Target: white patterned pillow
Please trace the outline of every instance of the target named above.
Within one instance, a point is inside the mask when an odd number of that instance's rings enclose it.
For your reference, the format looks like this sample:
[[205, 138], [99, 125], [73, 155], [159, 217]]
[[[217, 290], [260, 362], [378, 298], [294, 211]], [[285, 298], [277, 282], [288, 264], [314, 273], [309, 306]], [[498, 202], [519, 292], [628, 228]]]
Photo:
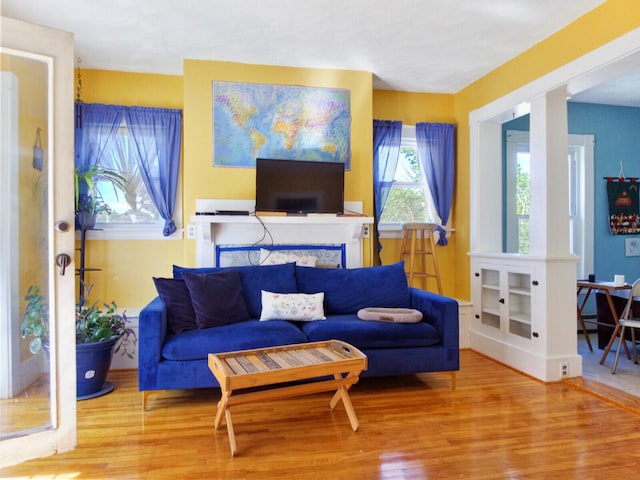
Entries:
[[285, 251], [280, 251], [264, 249], [260, 248], [260, 259], [259, 261], [260, 265], [274, 265], [295, 262], [297, 266], [315, 267], [317, 260], [315, 256], [305, 255], [301, 252]]
[[279, 320], [312, 321], [326, 319], [323, 308], [324, 292], [313, 294], [290, 294], [274, 293], [262, 290], [262, 310], [260, 318], [261, 321], [278, 319]]

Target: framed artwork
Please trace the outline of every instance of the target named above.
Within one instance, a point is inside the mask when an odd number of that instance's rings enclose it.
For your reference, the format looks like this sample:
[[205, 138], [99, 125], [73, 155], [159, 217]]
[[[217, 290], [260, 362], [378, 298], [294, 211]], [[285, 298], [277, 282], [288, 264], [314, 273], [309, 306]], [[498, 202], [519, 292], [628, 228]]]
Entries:
[[640, 256], [640, 238], [625, 238], [625, 256]]
[[349, 170], [351, 153], [350, 144], [351, 135], [350, 90], [342, 89], [214, 81], [212, 86], [213, 100], [213, 165], [225, 167], [255, 167], [256, 158], [343, 162]]

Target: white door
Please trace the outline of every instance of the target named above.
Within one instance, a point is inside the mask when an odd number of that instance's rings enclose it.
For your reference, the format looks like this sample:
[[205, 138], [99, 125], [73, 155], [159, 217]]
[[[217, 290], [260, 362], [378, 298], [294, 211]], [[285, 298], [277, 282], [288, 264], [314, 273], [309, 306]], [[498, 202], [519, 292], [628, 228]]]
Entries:
[[[74, 308], [75, 304], [73, 193], [73, 38], [70, 34], [1, 17], [0, 67], [0, 224], [0, 399], [3, 423], [0, 427], [0, 467], [73, 449], [76, 443], [75, 348]], [[25, 297], [30, 287], [37, 287], [42, 300], [44, 319], [48, 318], [47, 353], [29, 347], [31, 338], [22, 338], [21, 325], [26, 307]], [[63, 272], [55, 263], [58, 258], [71, 261]]]

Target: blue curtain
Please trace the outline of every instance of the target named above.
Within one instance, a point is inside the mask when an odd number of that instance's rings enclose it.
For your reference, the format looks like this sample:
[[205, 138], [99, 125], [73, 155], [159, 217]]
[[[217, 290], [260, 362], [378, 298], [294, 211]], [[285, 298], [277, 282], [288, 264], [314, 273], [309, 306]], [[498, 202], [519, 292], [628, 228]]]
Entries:
[[373, 167], [375, 223], [375, 229], [378, 263], [381, 263], [380, 252], [382, 248], [379, 238], [379, 234], [378, 227], [383, 209], [388, 197], [392, 184], [399, 156], [402, 134], [402, 121], [392, 121], [374, 120], [373, 125]]
[[[416, 123], [416, 141], [419, 159], [424, 169], [427, 181], [437, 213], [440, 217], [443, 226], [448, 222], [453, 197], [455, 160], [454, 151], [454, 145], [455, 125], [439, 123]], [[447, 244], [446, 233], [442, 226], [437, 226], [437, 230], [440, 234], [438, 243], [443, 246]]]
[[101, 165], [113, 147], [118, 129], [122, 121], [124, 113], [123, 107], [98, 104], [86, 104], [78, 101], [75, 105], [77, 123], [75, 127], [75, 167], [80, 167], [94, 165]]
[[134, 155], [145, 186], [155, 206], [164, 220], [163, 234], [169, 237], [176, 229], [173, 218], [180, 160], [182, 114], [180, 110], [140, 107], [129, 107], [114, 105], [76, 103], [75, 158], [75, 166], [103, 165], [110, 152], [117, 148], [116, 138], [117, 132], [123, 120], [126, 122], [132, 141], [129, 151]]
[[165, 221], [163, 236], [169, 236], [177, 230], [173, 218], [177, 188], [180, 158], [182, 115], [180, 110], [137, 107], [128, 107], [125, 112], [125, 119], [134, 144], [131, 152], [135, 154], [141, 176], [149, 194], [155, 206]]

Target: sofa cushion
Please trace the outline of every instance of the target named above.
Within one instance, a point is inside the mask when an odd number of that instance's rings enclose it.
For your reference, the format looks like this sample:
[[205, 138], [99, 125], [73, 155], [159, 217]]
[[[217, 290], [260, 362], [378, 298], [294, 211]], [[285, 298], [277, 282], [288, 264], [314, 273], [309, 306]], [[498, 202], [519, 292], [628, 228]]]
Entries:
[[297, 288], [295, 266], [294, 262], [280, 265], [225, 267], [220, 268], [214, 267], [192, 268], [181, 267], [174, 265], [173, 270], [174, 278], [178, 279], [182, 277], [184, 272], [200, 273], [204, 274], [209, 273], [214, 273], [223, 270], [233, 269], [239, 271], [242, 288], [242, 292], [250, 318], [255, 319], [259, 319], [261, 312], [261, 291], [264, 290], [280, 293], [297, 293]]
[[385, 322], [376, 322], [357, 319], [356, 313], [346, 315], [328, 315], [326, 321], [303, 323], [300, 327], [310, 342], [337, 339], [344, 341], [360, 349], [420, 347], [426, 347], [441, 344], [441, 339], [436, 329], [430, 324], [423, 322], [408, 324]]
[[189, 331], [182, 334], [169, 336], [162, 347], [162, 355], [165, 360], [183, 361], [202, 359], [207, 359], [207, 354], [292, 344], [303, 343], [307, 341], [305, 336], [299, 328], [290, 322], [276, 320], [262, 323], [258, 320], [248, 320], [248, 321], [225, 325], [201, 330]]
[[324, 293], [308, 294], [293, 293], [289, 294], [274, 293], [262, 290], [262, 310], [260, 320], [263, 321], [276, 319], [283, 320], [308, 321], [325, 320], [323, 304]]
[[313, 293], [323, 291], [325, 295], [325, 314], [344, 314], [355, 313], [362, 308], [373, 307], [410, 307], [410, 298], [406, 275], [403, 261], [392, 265], [347, 269], [335, 269], [296, 267], [296, 275], [298, 286], [298, 291], [302, 293]]
[[218, 326], [231, 323], [246, 321], [249, 317], [243, 296], [239, 272], [235, 270], [227, 270], [209, 274], [198, 274], [186, 271], [183, 276], [188, 289], [195, 314], [196, 323], [200, 329]]
[[158, 278], [154, 277], [153, 280], [159, 296], [167, 308], [167, 321], [172, 332], [175, 333], [180, 333], [184, 331], [198, 329], [195, 318], [195, 313], [192, 306], [191, 299], [188, 289], [184, 280], [180, 280], [165, 278]]

